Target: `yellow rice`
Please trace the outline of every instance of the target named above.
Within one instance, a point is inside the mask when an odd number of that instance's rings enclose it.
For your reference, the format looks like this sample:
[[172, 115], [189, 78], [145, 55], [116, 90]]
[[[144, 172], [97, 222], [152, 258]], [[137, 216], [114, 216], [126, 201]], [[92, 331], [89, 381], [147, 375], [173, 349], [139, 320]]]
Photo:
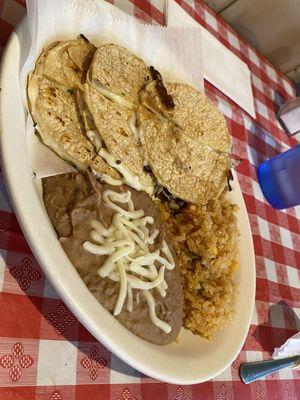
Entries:
[[215, 332], [223, 328], [235, 315], [235, 305], [237, 289], [233, 276], [238, 267], [237, 258], [237, 251], [238, 235], [236, 214], [237, 206], [230, 203], [226, 198], [224, 193], [216, 200], [210, 201], [206, 206], [189, 205], [174, 217], [166, 205], [161, 206], [162, 219], [165, 223], [177, 257], [181, 272], [184, 296], [184, 326], [193, 332], [211, 340]]

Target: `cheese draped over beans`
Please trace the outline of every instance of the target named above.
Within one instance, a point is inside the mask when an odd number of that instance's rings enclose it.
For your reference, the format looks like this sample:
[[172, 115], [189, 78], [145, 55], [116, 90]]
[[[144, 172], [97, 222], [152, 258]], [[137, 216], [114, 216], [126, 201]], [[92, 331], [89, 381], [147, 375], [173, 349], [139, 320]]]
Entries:
[[[91, 220], [91, 231], [90, 236], [93, 242], [87, 241], [83, 243], [83, 248], [90, 253], [97, 255], [108, 255], [105, 261], [97, 273], [103, 278], [108, 278], [120, 284], [118, 296], [114, 309], [114, 315], [120, 314], [127, 298], [126, 308], [130, 313], [133, 309], [133, 289], [137, 289], [142, 292], [147, 302], [152, 323], [166, 333], [171, 331], [171, 326], [157, 317], [155, 310], [155, 303], [152, 291], [156, 290], [160, 296], [165, 297], [168, 286], [164, 276], [166, 270], [172, 270], [175, 266], [175, 262], [167, 243], [163, 241], [160, 249], [153, 252], [149, 251], [149, 245], [154, 243], [159, 234], [158, 229], [152, 229], [151, 234], [149, 228], [154, 222], [153, 217], [145, 215], [144, 210], [135, 210], [131, 197], [131, 191], [120, 193], [110, 190], [105, 190], [102, 197], [106, 206], [115, 211], [111, 224], [107, 229], [99, 220]], [[118, 204], [127, 205], [126, 209]]]

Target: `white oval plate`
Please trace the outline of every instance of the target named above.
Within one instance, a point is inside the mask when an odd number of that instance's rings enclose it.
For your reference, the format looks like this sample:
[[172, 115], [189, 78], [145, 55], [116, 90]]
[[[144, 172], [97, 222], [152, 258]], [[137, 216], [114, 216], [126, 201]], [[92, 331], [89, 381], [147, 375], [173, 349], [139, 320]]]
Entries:
[[28, 49], [28, 33], [23, 23], [17, 31], [13, 33], [3, 55], [1, 74], [1, 97], [0, 101], [2, 168], [13, 206], [19, 222], [26, 238], [36, 258], [47, 276], [61, 297], [84, 326], [105, 346], [128, 364], [147, 375], [162, 381], [179, 384], [194, 384], [209, 380], [224, 371], [233, 361], [241, 350], [249, 328], [254, 304], [255, 292], [255, 264], [252, 237], [246, 209], [237, 179], [233, 182], [233, 190], [230, 194], [231, 200], [239, 206], [238, 225], [240, 232], [239, 259], [240, 267], [235, 277], [239, 285], [239, 293], [237, 301], [237, 318], [218, 334], [211, 343], [183, 329], [180, 336], [180, 342], [165, 346], [157, 346], [142, 340], [123, 327], [102, 307], [88, 290], [60, 246], [34, 185], [33, 174], [30, 167], [25, 138], [25, 121], [26, 113], [20, 96], [19, 81], [19, 66]]

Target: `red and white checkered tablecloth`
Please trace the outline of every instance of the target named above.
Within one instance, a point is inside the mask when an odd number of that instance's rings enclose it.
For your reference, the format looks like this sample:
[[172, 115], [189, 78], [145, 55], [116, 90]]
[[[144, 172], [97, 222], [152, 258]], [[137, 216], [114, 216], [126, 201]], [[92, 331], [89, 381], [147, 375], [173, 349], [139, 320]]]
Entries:
[[[205, 82], [206, 93], [225, 115], [233, 138], [235, 153], [245, 161], [238, 167], [238, 177], [247, 207], [251, 224], [255, 249], [257, 273], [256, 303], [251, 327], [242, 350], [232, 365], [222, 374], [211, 381], [198, 385], [181, 387], [158, 382], [144, 376], [123, 363], [96, 341], [68, 310], [49, 283], [33, 256], [22, 233], [9, 203], [3, 181], [0, 176], [0, 400], [12, 399], [37, 400], [93, 400], [100, 399], [123, 400], [175, 400], [216, 399], [220, 400], [247, 399], [300, 399], [300, 372], [288, 369], [246, 386], [239, 380], [238, 369], [241, 362], [267, 359], [275, 348], [300, 329], [300, 281], [299, 277], [300, 255], [300, 207], [279, 211], [266, 204], [256, 179], [256, 166], [264, 160], [295, 144], [295, 140], [285, 135], [275, 118], [275, 112], [280, 104], [294, 95], [295, 91], [293, 84], [276, 69], [201, 1], [176, 0], [195, 20], [206, 28], [248, 65], [252, 74], [252, 84], [257, 118], [253, 119], [234, 103], [209, 83]], [[123, 10], [149, 22], [164, 24], [164, 0], [116, 0], [112, 1]], [[0, 54], [13, 28], [21, 19], [26, 12], [23, 0], [0, 0]]]

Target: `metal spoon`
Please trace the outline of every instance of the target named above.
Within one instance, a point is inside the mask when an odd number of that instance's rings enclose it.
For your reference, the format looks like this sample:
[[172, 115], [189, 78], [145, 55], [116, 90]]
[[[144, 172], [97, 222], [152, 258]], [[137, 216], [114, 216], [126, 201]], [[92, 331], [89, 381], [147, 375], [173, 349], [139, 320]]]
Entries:
[[300, 363], [300, 355], [296, 356], [285, 358], [281, 359], [260, 361], [259, 362], [245, 363], [240, 366], [240, 376], [243, 382], [247, 384], [259, 379], [281, 369], [288, 367], [297, 367]]

